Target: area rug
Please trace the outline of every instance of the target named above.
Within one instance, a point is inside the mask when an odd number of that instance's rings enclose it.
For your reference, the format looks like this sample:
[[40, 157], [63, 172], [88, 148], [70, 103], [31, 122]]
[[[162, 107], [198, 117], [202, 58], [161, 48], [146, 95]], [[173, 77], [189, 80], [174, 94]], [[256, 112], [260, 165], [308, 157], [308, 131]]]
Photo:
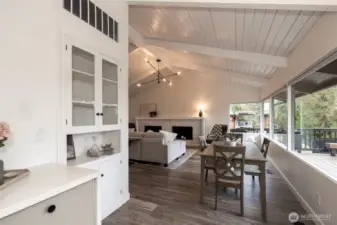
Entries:
[[169, 164], [166, 168], [169, 169], [174, 170], [178, 168], [182, 165], [198, 151], [198, 149], [187, 149], [185, 155], [180, 156], [177, 160], [175, 160], [170, 163]]

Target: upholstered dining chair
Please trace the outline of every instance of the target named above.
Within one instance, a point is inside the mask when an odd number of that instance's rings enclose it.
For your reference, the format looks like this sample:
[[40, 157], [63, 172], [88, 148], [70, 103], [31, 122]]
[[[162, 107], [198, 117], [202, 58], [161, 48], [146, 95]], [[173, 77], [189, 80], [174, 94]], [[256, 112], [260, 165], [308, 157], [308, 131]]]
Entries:
[[[214, 163], [213, 159], [212, 158], [208, 158], [210, 159], [205, 160], [205, 181], [207, 185], [208, 178], [208, 174], [209, 170], [211, 170], [215, 172]], [[206, 142], [206, 137], [204, 136], [199, 136], [199, 145], [200, 151], [202, 151], [206, 148], [208, 144]]]
[[[257, 176], [260, 178], [261, 172], [258, 166], [252, 165], [247, 165], [245, 168], [245, 174], [247, 175], [251, 175], [253, 180], [254, 180], [256, 175]], [[270, 142], [271, 141], [266, 138], [264, 138], [261, 148], [260, 152], [261, 152], [266, 159], [267, 156]]]
[[245, 150], [246, 152], [245, 146], [240, 145], [236, 146], [231, 146], [215, 143], [214, 146], [214, 154], [215, 176], [215, 210], [217, 209], [218, 199], [218, 194], [219, 186], [229, 187], [231, 188], [240, 189], [240, 207], [241, 215], [244, 216], [244, 176], [245, 154]]

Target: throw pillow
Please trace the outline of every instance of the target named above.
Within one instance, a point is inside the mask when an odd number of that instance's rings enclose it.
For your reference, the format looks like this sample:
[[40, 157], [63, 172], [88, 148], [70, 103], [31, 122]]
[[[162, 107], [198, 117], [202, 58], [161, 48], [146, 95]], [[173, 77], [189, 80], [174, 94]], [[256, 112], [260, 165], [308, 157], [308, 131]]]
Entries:
[[135, 128], [129, 128], [129, 132], [135, 132]]
[[231, 143], [241, 144], [242, 141], [241, 138], [239, 138], [235, 140], [231, 140], [230, 138], [226, 137], [226, 142], [230, 143], [233, 142]]
[[163, 145], [168, 145], [170, 143], [174, 141], [177, 135], [176, 133], [167, 132], [167, 131], [160, 130], [159, 132], [163, 134]]

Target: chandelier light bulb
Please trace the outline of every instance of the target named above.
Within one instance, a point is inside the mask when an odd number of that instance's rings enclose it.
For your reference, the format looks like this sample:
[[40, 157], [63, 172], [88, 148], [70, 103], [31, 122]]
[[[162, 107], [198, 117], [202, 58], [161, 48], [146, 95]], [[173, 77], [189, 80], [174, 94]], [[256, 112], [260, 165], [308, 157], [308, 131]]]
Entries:
[[164, 82], [168, 81], [164, 78], [161, 80]]
[[141, 84], [139, 83], [138, 82], [137, 87], [141, 87]]
[[170, 85], [168, 86], [172, 86], [172, 82], [167, 83]]
[[177, 75], [181, 75], [181, 74], [180, 70], [178, 73], [177, 71]]

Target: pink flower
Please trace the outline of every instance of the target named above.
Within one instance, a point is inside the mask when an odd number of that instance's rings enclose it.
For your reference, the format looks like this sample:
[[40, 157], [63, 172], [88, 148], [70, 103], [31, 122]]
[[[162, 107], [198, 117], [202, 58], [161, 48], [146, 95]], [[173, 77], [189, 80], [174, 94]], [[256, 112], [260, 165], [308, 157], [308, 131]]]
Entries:
[[9, 137], [10, 133], [10, 129], [8, 124], [4, 122], [1, 122], [0, 125], [0, 140], [2, 140]]

